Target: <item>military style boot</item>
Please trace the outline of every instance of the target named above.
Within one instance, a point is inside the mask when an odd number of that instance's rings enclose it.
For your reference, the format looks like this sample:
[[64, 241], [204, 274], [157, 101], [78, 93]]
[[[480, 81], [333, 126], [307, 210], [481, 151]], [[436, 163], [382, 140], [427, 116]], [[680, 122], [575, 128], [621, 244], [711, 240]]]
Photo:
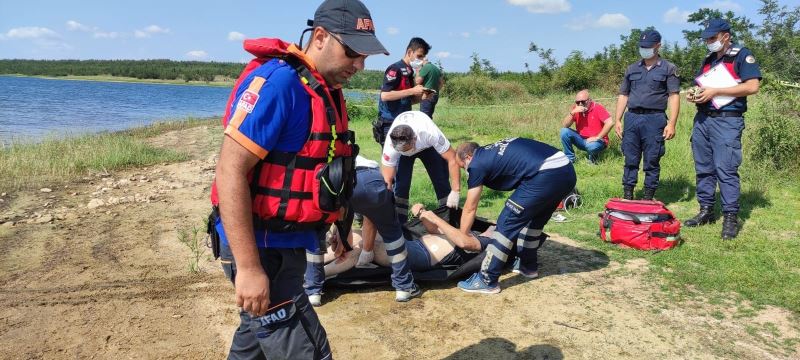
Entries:
[[643, 193], [643, 200], [652, 200], [654, 199], [654, 195], [656, 191], [656, 188], [653, 188], [645, 187]]
[[694, 227], [716, 222], [715, 221], [713, 207], [714, 206], [701, 206], [699, 213], [694, 217], [684, 221], [684, 225], [688, 227]]
[[721, 236], [723, 240], [731, 240], [735, 238], [738, 234], [738, 217], [736, 212], [725, 212], [723, 218], [723, 222]]
[[624, 193], [623, 198], [627, 200], [633, 200], [634, 187], [632, 186], [624, 186]]

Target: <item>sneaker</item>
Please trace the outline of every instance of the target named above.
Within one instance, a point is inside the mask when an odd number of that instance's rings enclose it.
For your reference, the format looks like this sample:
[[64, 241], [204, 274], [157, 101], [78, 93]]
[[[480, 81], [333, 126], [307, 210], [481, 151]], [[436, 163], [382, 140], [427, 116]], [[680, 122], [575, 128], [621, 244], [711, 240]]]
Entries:
[[476, 273], [466, 280], [458, 282], [458, 287], [463, 291], [472, 293], [495, 294], [500, 293], [501, 291], [500, 287], [496, 284], [492, 286], [483, 281], [480, 273]]
[[308, 296], [310, 304], [314, 307], [318, 307], [322, 305], [321, 302], [321, 294], [313, 294]]
[[527, 278], [532, 279], [538, 278], [538, 271], [536, 270], [530, 270], [522, 268], [519, 258], [516, 258], [512, 271], [514, 273], [519, 274]]
[[398, 302], [407, 302], [413, 298], [420, 296], [422, 292], [415, 284], [410, 289], [404, 290], [396, 290], [396, 296], [395, 300]]

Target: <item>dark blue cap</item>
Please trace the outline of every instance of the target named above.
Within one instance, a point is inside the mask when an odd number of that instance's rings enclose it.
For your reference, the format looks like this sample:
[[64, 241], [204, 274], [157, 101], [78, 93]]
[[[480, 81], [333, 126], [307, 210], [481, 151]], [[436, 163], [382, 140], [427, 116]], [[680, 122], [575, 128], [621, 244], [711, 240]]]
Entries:
[[657, 44], [661, 42], [661, 36], [659, 32], [655, 30], [644, 30], [640, 38], [639, 46], [645, 48], [652, 48]]
[[730, 31], [731, 28], [729, 23], [725, 20], [717, 18], [707, 21], [705, 30], [701, 34], [701, 38], [706, 39], [710, 38], [721, 32], [726, 31]]

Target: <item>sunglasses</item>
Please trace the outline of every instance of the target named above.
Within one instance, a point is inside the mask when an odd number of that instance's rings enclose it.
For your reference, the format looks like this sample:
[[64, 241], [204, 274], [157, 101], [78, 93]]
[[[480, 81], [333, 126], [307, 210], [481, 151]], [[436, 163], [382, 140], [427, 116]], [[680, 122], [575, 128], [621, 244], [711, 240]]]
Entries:
[[584, 105], [588, 103], [590, 101], [588, 100], [584, 100], [580, 101], [575, 101], [575, 104], [578, 105]]
[[358, 58], [363, 56], [365, 56], [355, 51], [348, 46], [337, 36], [332, 33], [330, 33], [331, 37], [332, 37], [342, 46], [345, 51], [346, 58], [347, 57], [353, 59]]

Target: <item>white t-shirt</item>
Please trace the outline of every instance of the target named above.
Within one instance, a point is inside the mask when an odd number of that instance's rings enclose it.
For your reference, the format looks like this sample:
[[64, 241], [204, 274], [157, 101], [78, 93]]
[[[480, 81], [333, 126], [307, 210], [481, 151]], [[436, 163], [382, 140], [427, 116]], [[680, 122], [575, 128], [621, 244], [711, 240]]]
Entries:
[[383, 149], [382, 162], [384, 166], [394, 167], [397, 166], [400, 156], [411, 156], [432, 147], [441, 155], [451, 148], [450, 142], [441, 131], [427, 115], [419, 111], [407, 111], [397, 116], [394, 120], [389, 130], [389, 134], [396, 126], [403, 125], [407, 125], [411, 127], [416, 137], [415, 149], [402, 153], [396, 151], [392, 145], [391, 138], [387, 136]]

